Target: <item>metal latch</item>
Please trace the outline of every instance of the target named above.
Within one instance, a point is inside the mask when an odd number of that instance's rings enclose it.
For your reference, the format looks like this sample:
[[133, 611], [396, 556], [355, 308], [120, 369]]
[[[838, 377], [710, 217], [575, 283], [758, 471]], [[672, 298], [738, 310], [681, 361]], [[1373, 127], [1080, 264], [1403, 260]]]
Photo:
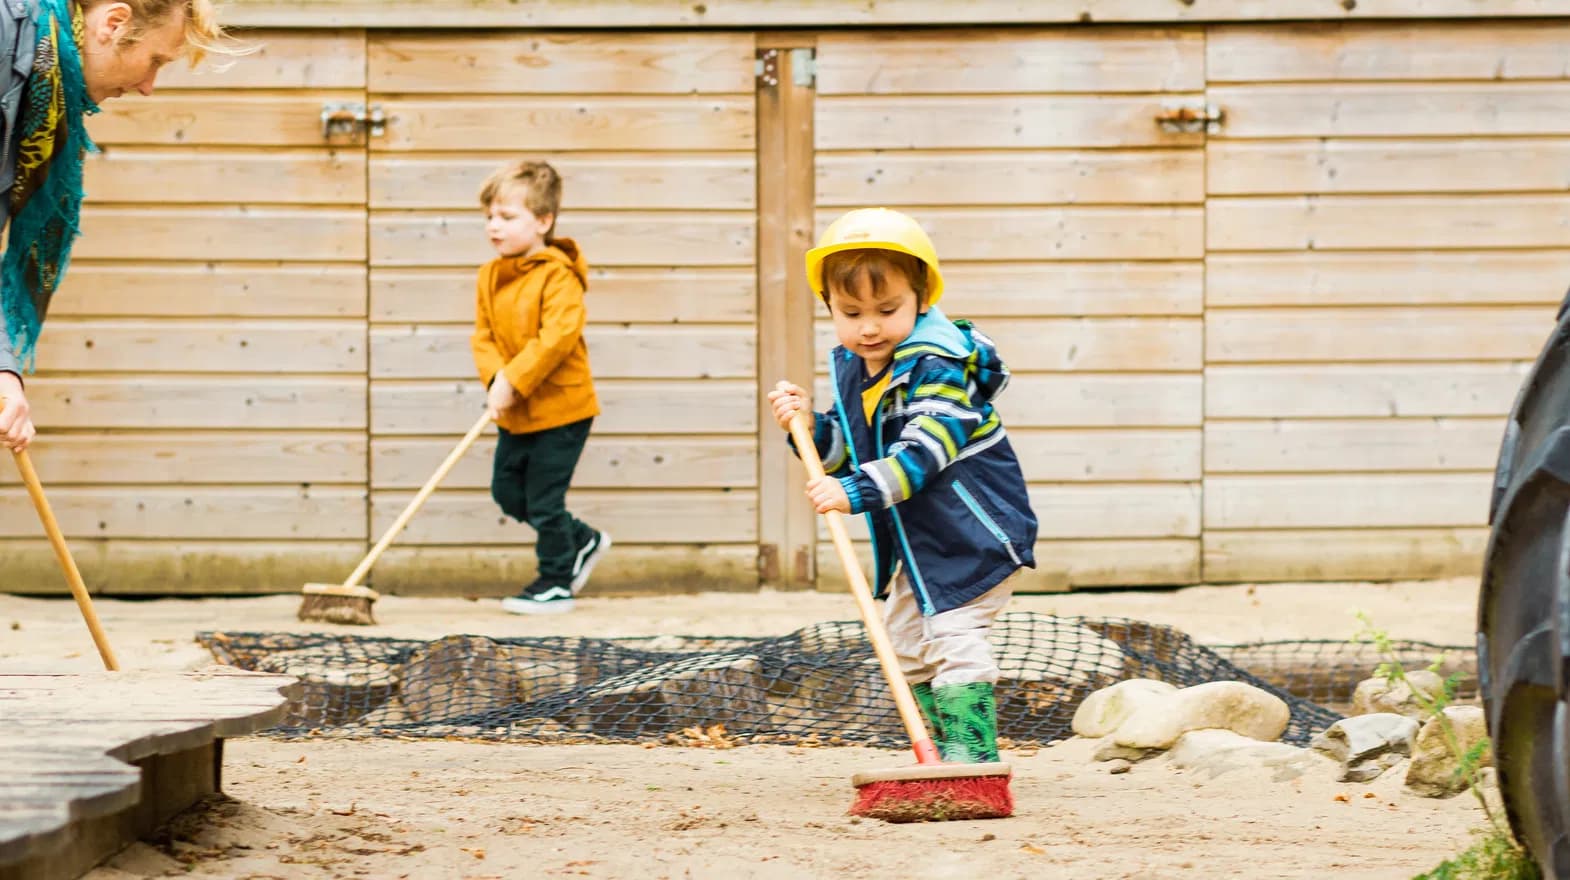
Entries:
[[321, 113], [322, 133], [324, 140], [339, 135], [352, 135], [362, 130], [372, 136], [385, 135], [386, 119], [382, 106], [375, 103], [368, 108], [365, 104], [356, 102], [328, 102], [323, 104]]
[[1219, 134], [1225, 119], [1224, 111], [1215, 104], [1186, 101], [1163, 102], [1162, 112], [1154, 118], [1163, 131], [1175, 133], [1198, 133]]

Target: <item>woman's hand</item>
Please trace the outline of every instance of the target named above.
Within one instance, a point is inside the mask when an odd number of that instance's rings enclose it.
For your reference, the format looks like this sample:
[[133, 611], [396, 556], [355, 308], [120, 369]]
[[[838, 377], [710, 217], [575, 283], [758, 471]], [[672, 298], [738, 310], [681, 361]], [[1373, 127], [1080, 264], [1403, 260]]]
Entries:
[[21, 452], [28, 447], [36, 433], [30, 414], [30, 408], [19, 377], [13, 373], [0, 371], [0, 398], [5, 402], [0, 411], [0, 445], [14, 452]]

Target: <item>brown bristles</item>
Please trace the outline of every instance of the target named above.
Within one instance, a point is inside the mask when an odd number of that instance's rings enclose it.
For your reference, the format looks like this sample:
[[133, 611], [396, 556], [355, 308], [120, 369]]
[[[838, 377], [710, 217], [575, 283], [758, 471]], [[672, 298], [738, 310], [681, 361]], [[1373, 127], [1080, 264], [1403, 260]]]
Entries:
[[375, 590], [365, 587], [350, 587], [339, 585], [308, 584], [302, 589], [303, 599], [297, 615], [300, 621], [353, 625], [376, 625], [371, 609], [379, 595]]

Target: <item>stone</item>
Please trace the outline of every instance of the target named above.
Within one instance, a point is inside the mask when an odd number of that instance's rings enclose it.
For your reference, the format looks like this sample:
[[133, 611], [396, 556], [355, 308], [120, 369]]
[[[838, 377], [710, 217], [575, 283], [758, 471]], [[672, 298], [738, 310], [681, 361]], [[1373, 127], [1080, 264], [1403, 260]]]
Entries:
[[1101, 762], [1115, 761], [1122, 760], [1132, 762], [1139, 762], [1160, 753], [1158, 750], [1134, 749], [1119, 745], [1110, 739], [1103, 739], [1098, 746], [1093, 756], [1094, 760]]
[[1000, 675], [995, 690], [1000, 735], [1017, 739], [1037, 736], [1039, 731], [1069, 725], [1077, 709], [1089, 695], [1126, 677], [1126, 654], [1118, 644], [1068, 619], [1051, 618], [1045, 626], [1039, 617], [1030, 621], [1028, 627], [1011, 628], [1005, 615], [993, 629], [992, 641]]
[[510, 650], [490, 639], [478, 636], [456, 635], [439, 639], [415, 651], [399, 671], [398, 696], [410, 720], [418, 722], [446, 719], [500, 709], [517, 703], [518, 673]]
[[1094, 692], [1083, 701], [1075, 713], [1072, 723], [1073, 732], [1079, 736], [1095, 738], [1109, 735], [1139, 708], [1167, 694], [1175, 693], [1179, 688], [1168, 683], [1151, 679], [1131, 679]]
[[1376, 713], [1342, 719], [1314, 738], [1310, 747], [1341, 763], [1342, 769], [1337, 781], [1350, 782], [1369, 782], [1411, 755], [1412, 746], [1419, 729], [1418, 721], [1393, 713]]
[[1141, 707], [1123, 722], [1109, 737], [1119, 745], [1139, 749], [1169, 749], [1186, 732], [1205, 729], [1226, 729], [1263, 742], [1277, 740], [1285, 730], [1290, 718], [1290, 709], [1283, 700], [1257, 687], [1236, 681], [1219, 681], [1188, 687], [1158, 698]]
[[1242, 772], [1252, 776], [1267, 776], [1276, 782], [1290, 781], [1310, 772], [1317, 772], [1329, 763], [1326, 757], [1317, 752], [1277, 742], [1264, 742], [1226, 729], [1198, 729], [1183, 734], [1166, 754], [1172, 767], [1199, 773], [1212, 780], [1225, 775]]
[[1443, 679], [1436, 673], [1426, 670], [1417, 670], [1405, 673], [1406, 682], [1394, 682], [1382, 677], [1369, 678], [1359, 683], [1354, 691], [1351, 712], [1352, 716], [1380, 713], [1397, 714], [1423, 722], [1428, 716], [1427, 711], [1418, 704], [1413, 695], [1413, 688], [1431, 699], [1443, 693]]
[[1109, 765], [1107, 769], [1109, 773], [1115, 775], [1127, 773], [1132, 769], [1132, 763], [1125, 759], [1114, 759]]
[[[1430, 718], [1419, 731], [1412, 747], [1412, 760], [1405, 779], [1406, 788], [1419, 795], [1439, 798], [1452, 796], [1467, 789], [1467, 780], [1455, 778], [1460, 764], [1459, 758], [1446, 743], [1440, 718]], [[1441, 712], [1454, 729], [1460, 751], [1463, 755], [1478, 743], [1487, 740], [1486, 718], [1482, 709], [1475, 706], [1449, 706]], [[1490, 748], [1484, 752], [1480, 766], [1492, 767], [1492, 752]]]

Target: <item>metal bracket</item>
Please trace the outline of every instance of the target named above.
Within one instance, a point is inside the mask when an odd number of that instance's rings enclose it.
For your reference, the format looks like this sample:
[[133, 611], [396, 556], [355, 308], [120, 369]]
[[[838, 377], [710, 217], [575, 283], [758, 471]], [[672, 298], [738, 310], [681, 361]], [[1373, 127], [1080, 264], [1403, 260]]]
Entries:
[[366, 104], [355, 102], [328, 102], [323, 104], [321, 113], [322, 135], [325, 140], [342, 135], [352, 135], [358, 132], [365, 132], [372, 136], [381, 136], [385, 134], [386, 126], [386, 118], [382, 105], [374, 104], [367, 108]]
[[1172, 101], [1163, 103], [1161, 113], [1156, 116], [1155, 120], [1163, 131], [1174, 133], [1196, 133], [1219, 134], [1225, 121], [1225, 111], [1214, 104], [1189, 101]]
[[775, 49], [766, 49], [760, 51], [755, 61], [755, 76], [759, 87], [773, 87], [779, 84], [779, 51]]
[[810, 48], [796, 48], [790, 50], [791, 65], [793, 81], [796, 86], [807, 88], [815, 88], [817, 70], [815, 50]]

